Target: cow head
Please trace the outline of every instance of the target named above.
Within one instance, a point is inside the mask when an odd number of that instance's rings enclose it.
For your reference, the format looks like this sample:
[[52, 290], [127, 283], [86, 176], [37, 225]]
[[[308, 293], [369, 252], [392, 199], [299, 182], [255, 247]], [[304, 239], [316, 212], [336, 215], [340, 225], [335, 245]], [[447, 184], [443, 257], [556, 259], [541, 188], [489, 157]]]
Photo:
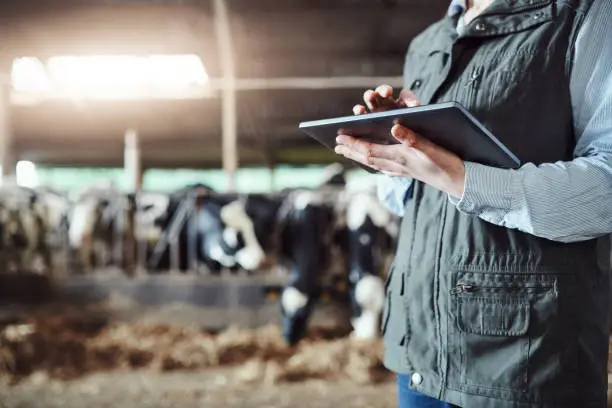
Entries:
[[252, 195], [241, 197], [234, 195], [219, 195], [208, 196], [203, 203], [199, 218], [199, 229], [203, 237], [203, 248], [204, 256], [230, 268], [237, 267], [250, 271], [256, 270], [266, 265], [274, 239], [276, 214], [280, 205], [280, 201], [273, 198], [260, 195]]
[[[263, 263], [265, 258], [265, 254], [256, 235], [254, 219], [248, 215], [244, 203], [240, 201], [235, 201], [226, 205], [221, 209], [220, 214], [221, 219], [225, 226], [223, 233], [221, 237], [225, 244], [236, 249], [234, 256], [237, 264], [247, 270], [254, 270], [260, 267]], [[242, 241], [238, 240], [240, 235]]]

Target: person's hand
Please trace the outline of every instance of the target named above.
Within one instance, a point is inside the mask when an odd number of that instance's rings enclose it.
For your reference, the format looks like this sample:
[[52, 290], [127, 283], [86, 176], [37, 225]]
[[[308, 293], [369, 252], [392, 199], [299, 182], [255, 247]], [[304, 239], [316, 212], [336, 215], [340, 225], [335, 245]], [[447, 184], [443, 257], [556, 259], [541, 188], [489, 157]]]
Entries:
[[358, 104], [353, 107], [353, 113], [356, 115], [363, 114], [367, 112], [366, 108], [372, 112], [376, 112], [407, 107], [419, 106], [419, 102], [416, 96], [409, 90], [405, 89], [401, 91], [398, 99], [393, 99], [393, 88], [387, 85], [382, 85], [373, 90], [368, 90], [362, 95], [366, 106]]
[[[391, 130], [391, 134], [400, 143], [391, 145], [380, 145], [362, 141], [347, 135], [339, 135], [336, 140], [338, 144], [335, 148], [335, 152], [390, 176], [403, 176], [419, 180], [451, 195], [459, 198], [463, 195], [465, 179], [465, 169], [463, 161], [455, 154], [438, 146], [405, 127], [400, 125], [395, 125]], [[399, 99], [393, 100], [391, 87], [384, 85], [379, 87], [374, 91], [365, 91], [364, 100], [370, 111], [379, 111], [408, 106], [419, 106], [418, 99], [409, 91], [403, 91]], [[356, 105], [352, 111], [356, 114], [361, 114], [367, 112], [364, 106]]]

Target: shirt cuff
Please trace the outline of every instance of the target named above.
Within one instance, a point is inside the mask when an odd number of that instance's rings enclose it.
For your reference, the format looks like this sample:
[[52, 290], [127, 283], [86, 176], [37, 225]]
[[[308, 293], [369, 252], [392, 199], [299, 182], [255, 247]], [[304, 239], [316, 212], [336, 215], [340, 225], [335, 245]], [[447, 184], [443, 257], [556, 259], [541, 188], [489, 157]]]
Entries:
[[494, 210], [508, 212], [512, 207], [512, 202], [513, 198], [516, 194], [514, 181], [517, 173], [512, 170], [501, 169], [470, 162], [464, 162], [465, 168], [465, 182], [463, 195], [460, 200], [450, 195], [448, 196], [451, 203], [455, 205], [459, 211], [469, 214], [475, 215], [479, 215], [486, 211]]

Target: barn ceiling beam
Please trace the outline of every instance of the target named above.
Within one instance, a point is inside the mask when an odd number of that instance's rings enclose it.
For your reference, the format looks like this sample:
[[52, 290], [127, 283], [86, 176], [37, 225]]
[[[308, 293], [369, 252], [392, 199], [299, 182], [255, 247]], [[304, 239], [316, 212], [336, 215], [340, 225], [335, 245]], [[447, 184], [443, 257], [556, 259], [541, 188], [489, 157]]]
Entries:
[[237, 141], [237, 110], [235, 80], [235, 70], [234, 51], [231, 33], [227, 4], [225, 0], [213, 0], [213, 4], [215, 27], [224, 85], [222, 91], [222, 157], [223, 167], [227, 173], [228, 177], [228, 190], [231, 192], [235, 191], [235, 180], [238, 164]]
[[402, 87], [402, 76], [336, 76], [334, 77], [297, 77], [275, 78], [250, 78], [234, 79], [231, 84], [222, 79], [215, 79], [211, 80], [210, 85], [213, 90], [224, 90], [231, 87], [236, 91], [278, 90], [285, 90], [294, 89], [298, 90], [309, 89], [362, 89], [375, 87], [381, 84], [387, 84], [393, 87]]

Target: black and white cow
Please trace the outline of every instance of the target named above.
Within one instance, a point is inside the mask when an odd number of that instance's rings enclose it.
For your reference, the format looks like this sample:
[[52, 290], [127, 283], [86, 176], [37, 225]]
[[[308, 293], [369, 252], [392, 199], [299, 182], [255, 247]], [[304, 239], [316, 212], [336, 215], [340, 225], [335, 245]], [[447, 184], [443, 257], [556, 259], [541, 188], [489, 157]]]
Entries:
[[[363, 339], [375, 338], [379, 333], [378, 325], [384, 302], [383, 272], [394, 250], [399, 220], [388, 211], [378, 200], [374, 187], [358, 180], [357, 187], [336, 182], [327, 184], [316, 189], [295, 192], [286, 202], [292, 209], [283, 242], [294, 242], [292, 250], [284, 249], [284, 254], [291, 257], [291, 275], [281, 297], [281, 308], [283, 316], [283, 334], [288, 343], [295, 344], [303, 337], [324, 275], [332, 273], [338, 267], [335, 252], [340, 251], [340, 266], [344, 271], [347, 278], [352, 312], [353, 337]], [[332, 175], [329, 179], [338, 181], [338, 175]]]
[[353, 314], [352, 325], [354, 330], [352, 335], [356, 338], [367, 339], [375, 338], [379, 331], [379, 321], [383, 308], [385, 296], [383, 273], [386, 269], [389, 260], [395, 249], [399, 220], [382, 205], [374, 192], [370, 191], [347, 192], [346, 215], [346, 225], [348, 240], [347, 254], [349, 277], [349, 292], [351, 296]]
[[331, 255], [337, 233], [336, 225], [338, 218], [336, 203], [341, 190], [337, 187], [326, 187], [313, 190], [299, 190], [291, 192], [284, 201], [285, 212], [280, 215], [281, 231], [280, 259], [288, 263], [289, 277], [281, 296], [282, 329], [285, 340], [290, 344], [295, 344], [301, 340], [306, 333], [309, 319], [322, 288], [322, 279], [329, 269], [332, 262]]
[[[274, 245], [274, 236], [271, 232], [282, 199], [274, 195], [248, 194], [244, 195], [217, 193], [205, 185], [192, 185], [171, 194], [169, 204], [164, 214], [157, 219], [157, 225], [167, 231], [177, 226], [176, 236], [179, 246], [180, 270], [190, 269], [188, 255], [190, 250], [196, 255], [198, 260], [205, 268], [206, 272], [217, 274], [224, 269], [236, 271], [241, 270], [251, 271], [259, 269], [273, 252], [270, 248]], [[154, 268], [163, 270], [169, 267], [170, 254], [167, 250], [152, 261]]]
[[283, 201], [282, 197], [262, 194], [250, 194], [239, 196], [232, 194], [212, 194], [204, 199], [200, 214], [198, 218], [201, 230], [205, 231], [201, 247], [204, 257], [217, 262], [225, 268], [234, 269], [239, 268], [248, 271], [254, 271], [263, 267], [273, 256], [276, 243], [275, 234], [277, 213]]

